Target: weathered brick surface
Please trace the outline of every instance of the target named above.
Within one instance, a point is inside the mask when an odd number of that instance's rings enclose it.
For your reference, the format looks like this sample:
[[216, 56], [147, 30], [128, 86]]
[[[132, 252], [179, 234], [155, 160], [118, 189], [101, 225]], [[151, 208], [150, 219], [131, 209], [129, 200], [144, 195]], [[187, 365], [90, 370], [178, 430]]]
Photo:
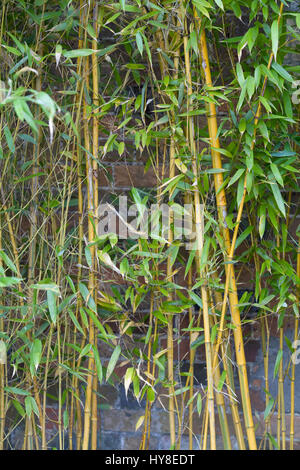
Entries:
[[[162, 166], [157, 173], [152, 166], [145, 173], [145, 166], [139, 164], [133, 165], [119, 164], [114, 167], [115, 179], [114, 183], [116, 187], [121, 188], [129, 188], [133, 187], [142, 188], [151, 188], [156, 186], [163, 176], [162, 171]], [[168, 173], [166, 171], [165, 176], [166, 177]]]

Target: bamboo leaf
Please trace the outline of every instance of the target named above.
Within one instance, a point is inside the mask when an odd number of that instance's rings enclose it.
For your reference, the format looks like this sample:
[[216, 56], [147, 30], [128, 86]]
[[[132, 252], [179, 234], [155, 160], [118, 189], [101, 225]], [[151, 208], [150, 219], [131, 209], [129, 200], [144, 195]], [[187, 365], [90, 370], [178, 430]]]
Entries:
[[25, 411], [23, 407], [20, 402], [16, 400], [12, 400], [12, 402], [19, 414], [23, 417], [25, 416]]
[[264, 413], [264, 419], [265, 421], [268, 417], [272, 409], [274, 402], [274, 401], [273, 397], [269, 396], [269, 400], [265, 410]]
[[283, 215], [285, 218], [286, 214], [284, 201], [283, 199], [279, 188], [277, 184], [275, 182], [271, 184], [271, 188], [274, 196], [275, 201], [280, 211]]
[[140, 34], [142, 33], [138, 32], [136, 34], [136, 43], [141, 56], [143, 55], [143, 48], [144, 48], [142, 35]]
[[143, 423], [145, 418], [144, 414], [143, 416], [141, 416], [138, 420], [136, 424], [135, 430], [137, 431], [141, 426]]
[[88, 355], [88, 354], [92, 348], [92, 345], [90, 344], [89, 344], [85, 345], [85, 346], [80, 353], [79, 358], [83, 357], [87, 355]]
[[108, 364], [106, 374], [106, 381], [108, 380], [114, 370], [115, 367], [120, 355], [121, 351], [121, 349], [119, 345], [117, 345], [113, 352]]
[[2, 340], [0, 340], [0, 364], [4, 364], [3, 365], [7, 363], [7, 350], [5, 342]]
[[85, 336], [84, 332], [79, 323], [77, 319], [73, 313], [71, 309], [68, 309], [69, 314], [74, 324], [78, 331], [80, 331], [83, 336]]
[[226, 377], [226, 370], [223, 370], [223, 371], [220, 378], [218, 383], [217, 390], [220, 392], [222, 390]]
[[17, 269], [15, 265], [6, 254], [3, 250], [0, 250], [0, 256], [5, 263], [9, 268], [10, 269], [17, 274], [19, 274], [18, 273]]
[[21, 282], [22, 280], [22, 278], [12, 277], [0, 277], [0, 288], [5, 287], [10, 287]]
[[193, 301], [198, 305], [198, 307], [202, 309], [203, 305], [202, 307], [202, 301], [199, 296], [192, 291], [189, 291], [190, 296]]
[[280, 172], [278, 168], [278, 166], [273, 163], [271, 163], [270, 166], [273, 174], [278, 183], [283, 187], [284, 187], [284, 183]]
[[92, 347], [93, 350], [97, 374], [100, 385], [102, 384], [103, 378], [103, 370], [101, 361], [99, 353], [97, 348], [94, 344]]
[[281, 350], [278, 350], [275, 363], [273, 374], [273, 378], [275, 378], [277, 376], [279, 368], [283, 355], [283, 350], [279, 349]]
[[274, 70], [286, 80], [291, 83], [295, 82], [294, 81], [293, 77], [279, 64], [277, 62], [273, 62], [272, 67]]
[[236, 181], [240, 179], [240, 177], [244, 174], [245, 170], [244, 168], [241, 168], [237, 170], [235, 174], [230, 180], [228, 184], [228, 187], [235, 183]]
[[200, 417], [201, 414], [202, 408], [202, 398], [200, 393], [198, 393], [197, 400], [197, 411]]
[[97, 313], [97, 307], [95, 301], [86, 286], [86, 285], [80, 282], [79, 285], [79, 289], [81, 294], [87, 305], [93, 312]]
[[18, 395], [25, 396], [29, 395], [29, 392], [27, 390], [21, 389], [17, 387], [12, 387], [8, 386], [4, 388], [5, 391]]
[[30, 417], [32, 412], [33, 411], [39, 418], [39, 412], [35, 399], [31, 396], [26, 396], [25, 401], [25, 408], [27, 416]]
[[62, 53], [64, 57], [68, 58], [72, 58], [85, 57], [99, 51], [92, 49], [76, 49], [78, 50], [63, 51]]
[[133, 379], [133, 378], [135, 371], [133, 367], [128, 367], [130, 368], [127, 368], [124, 379], [124, 385], [126, 397], [127, 397], [129, 387]]
[[253, 226], [249, 226], [237, 239], [235, 247], [236, 248], [249, 236], [253, 229]]
[[57, 307], [56, 303], [57, 299], [57, 294], [51, 290], [47, 290], [47, 300], [50, 316], [53, 323], [54, 324], [56, 323], [57, 313]]
[[50, 291], [58, 295], [60, 293], [59, 288], [55, 283], [49, 282], [48, 280], [44, 280], [42, 281], [41, 281], [36, 284], [32, 284], [30, 287], [34, 289]]
[[215, 2], [223, 11], [224, 9], [224, 8], [222, 0], [215, 0]]
[[274, 20], [271, 27], [271, 34], [272, 46], [272, 50], [276, 61], [277, 56], [279, 40], [279, 30], [278, 21], [276, 20]]
[[4, 129], [4, 133], [7, 143], [8, 146], [10, 151], [13, 153], [15, 152], [15, 147], [12, 135], [10, 130], [8, 126], [5, 126]]

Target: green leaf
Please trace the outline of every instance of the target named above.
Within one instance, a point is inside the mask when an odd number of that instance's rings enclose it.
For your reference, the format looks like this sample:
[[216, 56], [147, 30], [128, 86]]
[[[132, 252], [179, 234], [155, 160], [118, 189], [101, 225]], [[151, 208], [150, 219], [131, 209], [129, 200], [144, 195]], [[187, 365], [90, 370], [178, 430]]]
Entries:
[[270, 413], [272, 409], [274, 402], [274, 401], [273, 397], [269, 396], [269, 400], [265, 410], [264, 413], [264, 420], [266, 420]]
[[95, 362], [97, 374], [100, 385], [102, 384], [103, 378], [103, 372], [102, 365], [99, 353], [97, 347], [93, 345], [93, 350]]
[[199, 296], [192, 291], [189, 291], [190, 296], [193, 301], [198, 305], [201, 310], [202, 308], [202, 301]]
[[255, 81], [254, 77], [250, 76], [248, 76], [247, 79], [247, 92], [249, 97], [249, 101], [251, 99], [255, 91]]
[[25, 411], [21, 404], [21, 403], [16, 400], [12, 400], [12, 402], [19, 414], [23, 417], [25, 416]]
[[31, 417], [32, 409], [32, 403], [30, 395], [29, 397], [28, 395], [25, 399], [25, 405], [26, 413], [29, 418]]
[[87, 305], [93, 312], [97, 313], [97, 309], [95, 301], [91, 295], [87, 287], [83, 283], [79, 282], [79, 289], [81, 294], [85, 301]]
[[91, 344], [87, 344], [81, 351], [79, 357], [80, 358], [85, 356], [88, 355], [88, 354], [90, 351], [92, 347], [92, 345]]
[[253, 229], [253, 226], [249, 226], [237, 239], [235, 247], [236, 248], [249, 236]]
[[125, 393], [127, 397], [128, 390], [131, 383], [132, 382], [135, 371], [136, 370], [132, 367], [128, 367], [130, 368], [127, 368], [124, 379], [124, 383]]
[[196, 251], [194, 250], [192, 250], [189, 255], [188, 261], [186, 266], [185, 273], [185, 278], [188, 273], [191, 267], [193, 260], [194, 260]]
[[201, 255], [200, 268], [202, 270], [204, 269], [207, 263], [209, 252], [209, 251], [211, 240], [210, 238], [206, 238]]
[[0, 343], [0, 364], [6, 364], [7, 362], [7, 349], [6, 344], [1, 338]]
[[36, 372], [36, 369], [37, 371], [41, 359], [42, 353], [42, 344], [40, 340], [39, 339], [35, 339], [32, 346], [31, 351], [31, 360], [34, 366]]
[[25, 399], [25, 408], [27, 416], [30, 417], [32, 412], [33, 411], [38, 417], [39, 415], [38, 407], [34, 398], [30, 396], [27, 396]]
[[245, 118], [242, 118], [239, 123], [238, 129], [239, 127], [239, 131], [242, 135], [244, 133], [246, 129], [247, 123]]
[[21, 389], [17, 387], [4, 387], [5, 391], [18, 395], [25, 396], [29, 395], [29, 392], [25, 390]]
[[279, 448], [278, 444], [276, 440], [270, 433], [266, 433], [266, 437], [270, 439], [271, 442], [276, 449], [280, 449]]
[[154, 310], [156, 311], [153, 311], [153, 315], [161, 321], [166, 324], [168, 323], [168, 321], [162, 312], [158, 310]]
[[[98, 328], [100, 332], [106, 340], [107, 338], [108, 340], [108, 335], [104, 327], [98, 319], [96, 315], [93, 311], [88, 308], [86, 308], [86, 311], [93, 321]], [[84, 311], [82, 308], [80, 311], [83, 318], [84, 318]], [[87, 324], [86, 326], [88, 327]]]
[[260, 100], [262, 104], [265, 108], [268, 113], [272, 112], [272, 109], [270, 105], [268, 100], [265, 97], [261, 96], [260, 95], [259, 100]]
[[189, 40], [192, 47], [196, 55], [198, 54], [198, 42], [197, 35], [195, 30], [193, 30], [190, 34], [190, 38]]
[[260, 209], [259, 224], [259, 233], [262, 240], [265, 231], [266, 221], [266, 207], [264, 206], [263, 205], [261, 211]]
[[68, 309], [69, 314], [74, 324], [78, 331], [79, 331], [83, 334], [81, 335], [85, 335], [84, 332], [75, 316], [71, 309]]
[[155, 401], [155, 391], [152, 389], [154, 388], [148, 387], [147, 392], [147, 397], [148, 399], [151, 403]]
[[57, 285], [47, 280], [42, 280], [44, 281], [40, 281], [36, 284], [32, 284], [30, 287], [34, 289], [42, 290], [51, 291], [54, 293], [58, 294], [60, 293], [59, 288]]
[[239, 168], [241, 169], [238, 169], [234, 175], [230, 180], [228, 184], [228, 187], [235, 183], [238, 179], [239, 180], [242, 175], [243, 173], [244, 175], [245, 169], [243, 168]]
[[276, 165], [273, 163], [271, 163], [270, 166], [273, 174], [278, 183], [283, 187], [284, 187], [284, 185], [282, 177], [277, 165]]
[[0, 287], [10, 287], [21, 282], [22, 280], [22, 278], [12, 277], [0, 277]]
[[294, 80], [292, 76], [279, 64], [277, 62], [273, 62], [272, 67], [278, 74], [286, 80], [292, 83], [294, 82]]
[[272, 46], [272, 50], [276, 61], [276, 59], [278, 50], [279, 40], [279, 30], [278, 21], [276, 20], [274, 20], [271, 27], [271, 34]]
[[242, 66], [239, 61], [236, 65], [237, 78], [239, 83], [240, 87], [242, 87], [245, 81], [244, 73], [243, 72]]
[[281, 350], [278, 350], [278, 351], [275, 363], [273, 375], [273, 377], [274, 379], [277, 375], [282, 358], [283, 354], [283, 350], [279, 349]]
[[137, 32], [136, 35], [136, 43], [141, 56], [143, 55], [143, 40], [142, 36], [140, 32]]
[[222, 390], [226, 376], [226, 370], [223, 370], [223, 371], [219, 380], [218, 387], [217, 385], [217, 390], [220, 392]]
[[197, 411], [199, 415], [200, 416], [202, 408], [202, 398], [200, 393], [198, 393], [197, 400]]
[[258, 126], [262, 136], [269, 142], [269, 140], [270, 142], [268, 129], [265, 122], [264, 121], [260, 121], [258, 124]]
[[96, 52], [97, 52], [97, 50], [91, 49], [76, 49], [78, 50], [63, 51], [63, 56], [67, 58], [71, 58], [84, 57], [88, 56]]
[[66, 279], [68, 282], [70, 286], [73, 293], [74, 294], [76, 294], [76, 290], [73, 282], [70, 276], [68, 275], [66, 275]]
[[15, 151], [15, 146], [14, 144], [12, 135], [8, 126], [5, 126], [4, 128], [4, 132], [9, 149], [13, 154]]
[[61, 55], [62, 55], [62, 47], [59, 43], [58, 45], [57, 43], [55, 53], [56, 62], [56, 66], [58, 67]]
[[117, 345], [113, 352], [108, 364], [106, 374], [106, 381], [108, 380], [114, 370], [116, 364], [119, 358], [121, 351], [121, 349], [119, 345]]
[[222, 0], [215, 0], [215, 2], [223, 11], [224, 9], [224, 8]]
[[92, 258], [90, 248], [91, 247], [87, 246], [85, 248], [85, 255], [89, 268], [92, 269]]
[[53, 324], [57, 323], [56, 322], [57, 314], [57, 307], [56, 303], [57, 299], [57, 294], [54, 292], [50, 290], [47, 290], [47, 302], [51, 319]]
[[244, 178], [240, 178], [239, 181], [237, 191], [237, 207], [239, 207], [242, 200], [243, 195], [244, 191]]
[[286, 214], [284, 201], [277, 183], [273, 182], [275, 183], [271, 183], [271, 188], [277, 205], [280, 211], [283, 215], [285, 218]]
[[245, 99], [247, 88], [247, 80], [245, 80], [242, 86], [242, 87], [239, 99], [237, 106], [237, 112], [238, 114], [242, 106]]

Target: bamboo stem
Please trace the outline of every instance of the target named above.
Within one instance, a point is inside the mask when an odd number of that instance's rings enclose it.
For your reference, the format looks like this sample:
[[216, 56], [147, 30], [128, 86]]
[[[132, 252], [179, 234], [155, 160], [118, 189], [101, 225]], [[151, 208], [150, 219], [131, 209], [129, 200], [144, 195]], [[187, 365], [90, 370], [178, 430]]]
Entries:
[[[201, 294], [203, 310], [203, 315], [206, 358], [207, 376], [207, 383], [208, 393], [207, 398], [210, 433], [210, 446], [211, 450], [216, 449], [216, 434], [215, 425], [214, 402], [213, 382], [211, 340], [210, 335], [209, 314], [207, 288], [204, 282], [201, 287]], [[201, 267], [201, 256], [203, 245], [203, 240], [202, 221], [200, 199], [198, 186], [195, 186], [194, 195], [194, 203], [196, 238], [196, 262], [198, 274], [202, 277], [203, 275]], [[193, 119], [189, 116], [188, 120], [189, 140], [189, 144], [192, 155], [192, 169], [196, 184], [198, 184], [198, 174], [194, 127]], [[187, 111], [189, 111], [189, 102], [192, 91], [192, 82], [189, 56], [187, 40], [187, 35], [185, 34], [183, 39], [184, 45], [185, 69], [186, 73], [188, 98], [188, 107]], [[187, 34], [187, 24], [185, 18], [185, 31]], [[182, 19], [184, 16], [184, 10], [182, 5]]]
[[[295, 359], [292, 363], [291, 374], [291, 408], [290, 417], [291, 415], [290, 422], [290, 450], [294, 449], [295, 424], [295, 369], [296, 363]], [[299, 317], [295, 315], [294, 326], [294, 345], [298, 341], [299, 335]], [[298, 239], [297, 262], [297, 277], [300, 278], [300, 236]], [[299, 301], [300, 297], [299, 292], [300, 289], [299, 286], [296, 286], [296, 293], [297, 305], [299, 309]]]
[[[244, 413], [249, 444], [250, 449], [256, 450], [256, 443], [249, 391], [243, 340], [241, 325], [240, 315], [238, 307], [238, 299], [235, 278], [232, 262], [233, 254], [237, 233], [235, 234], [231, 245], [229, 231], [226, 222], [227, 208], [225, 192], [223, 188], [223, 178], [222, 173], [216, 173], [214, 178], [219, 220], [223, 230], [223, 237], [227, 253], [227, 259], [229, 264], [225, 265], [226, 273], [226, 284], [220, 324], [213, 362], [213, 369], [216, 364], [218, 350], [222, 337], [226, 306], [226, 286], [229, 291], [229, 283], [231, 288], [229, 296], [230, 307], [232, 319], [235, 326], [234, 332], [235, 348], [238, 367]], [[209, 108], [208, 122], [213, 166], [214, 169], [221, 169], [222, 165], [220, 153], [216, 150], [220, 148], [219, 140], [217, 137], [217, 128], [216, 111], [214, 103], [210, 102], [208, 106]], [[207, 87], [212, 87], [212, 84], [205, 32], [203, 28], [200, 37], [200, 47], [202, 59], [202, 67]], [[240, 210], [238, 220], [240, 220], [241, 214]]]

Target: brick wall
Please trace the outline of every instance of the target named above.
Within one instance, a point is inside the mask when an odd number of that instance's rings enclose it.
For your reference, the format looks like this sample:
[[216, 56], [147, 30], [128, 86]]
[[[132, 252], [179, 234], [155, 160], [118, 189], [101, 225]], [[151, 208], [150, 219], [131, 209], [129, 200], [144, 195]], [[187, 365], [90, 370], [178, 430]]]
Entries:
[[[99, 411], [99, 448], [104, 449], [138, 449], [141, 437], [141, 430], [135, 431], [136, 422], [144, 413], [145, 399], [139, 404], [130, 390], [126, 398], [122, 380], [127, 366], [123, 366], [115, 369], [114, 383], [102, 385], [99, 390], [101, 397], [101, 405]], [[135, 150], [134, 143], [128, 137], [125, 141], [125, 151], [121, 158], [116, 151], [106, 153], [102, 160], [103, 168], [99, 171], [100, 201], [108, 199], [110, 195], [126, 195], [132, 187], [150, 189], [155, 187], [168, 173], [168, 166], [165, 167], [165, 174], [162, 174], [162, 156], [158, 176], [151, 166], [145, 173], [145, 166], [150, 154], [146, 150], [142, 153]], [[244, 327], [245, 339], [245, 351], [249, 376], [250, 392], [258, 438], [262, 437], [264, 430], [264, 411], [265, 407], [263, 358], [260, 340], [260, 326], [258, 321], [250, 316], [250, 322]], [[167, 389], [159, 388], [152, 410], [150, 449], [170, 449]], [[189, 337], [180, 330], [187, 325], [187, 319], [175, 315], [175, 323], [178, 329], [178, 333], [174, 341], [175, 369], [178, 381], [183, 379], [178, 375], [179, 366], [183, 372], [189, 369]], [[273, 396], [277, 396], [277, 379], [273, 380], [273, 371], [279, 344], [279, 340], [276, 319], [272, 317], [269, 322], [270, 336], [270, 353], [269, 371], [270, 391]], [[47, 436], [50, 441], [49, 448], [58, 448], [58, 411], [56, 399], [48, 398], [47, 415]], [[196, 350], [195, 365], [195, 390], [202, 390], [206, 383], [205, 355], [203, 345]], [[299, 384], [300, 364], [296, 368], [296, 389], [295, 448], [300, 449], [300, 389]], [[239, 290], [253, 290], [254, 271], [253, 266], [246, 266], [239, 276]], [[15, 448], [22, 447], [24, 432], [23, 427], [17, 427], [12, 431], [9, 441]], [[100, 145], [106, 142], [107, 136], [113, 125], [114, 115], [110, 114], [100, 125], [104, 132], [100, 140]], [[200, 437], [201, 423], [196, 411], [194, 417], [194, 428], [195, 434], [194, 447], [196, 450]], [[287, 431], [289, 430], [290, 394], [289, 379], [285, 383]], [[108, 346], [100, 344], [100, 357], [105, 364], [110, 359], [112, 350]], [[293, 333], [293, 318], [288, 316], [285, 320], [285, 335], [291, 340]], [[188, 431], [185, 415], [181, 449], [188, 449]], [[185, 281], [182, 267], [176, 277], [175, 282], [182, 285]], [[137, 314], [147, 313], [149, 305], [146, 300], [140, 307]], [[290, 354], [285, 342], [283, 357], [284, 365], [288, 361]], [[234, 430], [228, 402], [227, 404], [228, 420], [233, 437]], [[117, 285], [124, 283], [123, 279], [110, 272], [109, 279], [113, 276]], [[160, 349], [166, 348], [167, 336], [160, 336]], [[277, 417], [275, 413], [272, 418], [272, 430], [276, 435]], [[57, 383], [48, 391], [53, 397], [57, 396]], [[217, 429], [218, 447], [222, 449], [222, 443], [220, 429]], [[220, 118], [226, 115], [226, 107], [217, 111]], [[137, 334], [132, 340], [131, 348], [140, 341]], [[299, 220], [297, 217], [291, 229], [294, 232]], [[299, 199], [297, 194], [292, 197], [295, 205]], [[65, 447], [68, 448], [68, 437], [65, 431]], [[233, 448], [237, 448], [236, 439], [232, 437]], [[236, 380], [237, 393], [239, 398], [238, 380]], [[203, 117], [203, 128], [206, 128], [206, 121]], [[102, 273], [102, 280], [106, 275]]]

